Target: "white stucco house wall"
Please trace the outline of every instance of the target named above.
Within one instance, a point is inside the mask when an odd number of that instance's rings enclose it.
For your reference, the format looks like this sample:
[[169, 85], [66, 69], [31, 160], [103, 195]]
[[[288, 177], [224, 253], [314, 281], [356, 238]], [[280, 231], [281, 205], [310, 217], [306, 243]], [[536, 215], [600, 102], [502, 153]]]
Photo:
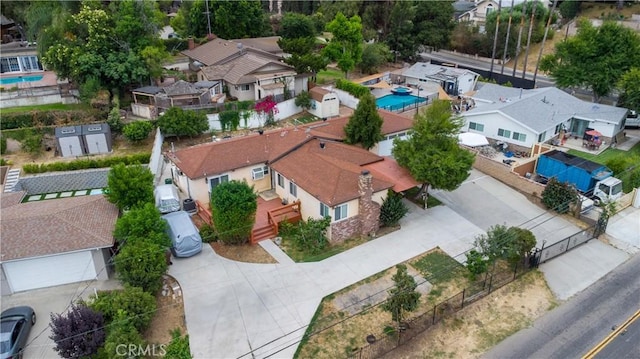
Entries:
[[403, 74], [406, 84], [415, 87], [420, 87], [426, 84], [434, 83], [438, 85], [449, 95], [455, 96], [467, 93], [474, 90], [480, 75], [470, 70], [459, 68], [436, 65], [429, 63], [421, 62], [417, 62], [409, 68], [404, 70]]
[[491, 139], [526, 148], [541, 142], [546, 142], [556, 138], [562, 129], [574, 136], [582, 137], [586, 129], [594, 129], [602, 133], [605, 144], [610, 144], [613, 138], [623, 130], [623, 125], [628, 109], [583, 101], [559, 89], [551, 87], [527, 90], [483, 83], [472, 97], [475, 107], [461, 114], [465, 120], [463, 131], [479, 133]]

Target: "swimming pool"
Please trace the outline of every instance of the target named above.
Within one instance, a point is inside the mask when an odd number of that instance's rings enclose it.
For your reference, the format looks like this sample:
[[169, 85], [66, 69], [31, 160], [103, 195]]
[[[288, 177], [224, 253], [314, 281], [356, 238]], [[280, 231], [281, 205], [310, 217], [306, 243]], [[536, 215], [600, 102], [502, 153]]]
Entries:
[[42, 80], [43, 76], [44, 75], [31, 75], [29, 76], [23, 76], [4, 78], [0, 78], [0, 85], [6, 85], [24, 82], [33, 82]]
[[420, 98], [416, 96], [407, 94], [401, 95], [389, 94], [377, 99], [376, 102], [377, 107], [383, 109], [391, 111], [408, 110], [415, 107], [417, 103], [422, 103], [426, 102], [426, 98]]

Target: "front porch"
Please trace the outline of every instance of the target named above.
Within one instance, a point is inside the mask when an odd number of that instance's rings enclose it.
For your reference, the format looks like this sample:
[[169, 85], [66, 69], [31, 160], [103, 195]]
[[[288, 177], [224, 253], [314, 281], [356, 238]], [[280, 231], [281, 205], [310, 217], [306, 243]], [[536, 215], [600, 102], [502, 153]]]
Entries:
[[279, 223], [286, 221], [292, 223], [296, 223], [302, 219], [299, 201], [289, 204], [282, 204], [282, 201], [273, 190], [269, 190], [260, 193], [257, 200], [257, 204], [256, 219], [251, 234], [250, 243], [254, 244], [262, 240], [275, 237], [279, 232]]

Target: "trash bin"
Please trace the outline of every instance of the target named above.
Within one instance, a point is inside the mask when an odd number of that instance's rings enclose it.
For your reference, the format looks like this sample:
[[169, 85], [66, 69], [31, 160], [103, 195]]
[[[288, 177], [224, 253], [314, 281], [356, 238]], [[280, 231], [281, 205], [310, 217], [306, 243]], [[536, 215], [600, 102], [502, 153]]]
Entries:
[[172, 179], [170, 178], [166, 178], [164, 182], [166, 184], [172, 184]]
[[196, 212], [196, 205], [193, 199], [189, 198], [183, 200], [183, 210], [187, 212], [192, 213]]

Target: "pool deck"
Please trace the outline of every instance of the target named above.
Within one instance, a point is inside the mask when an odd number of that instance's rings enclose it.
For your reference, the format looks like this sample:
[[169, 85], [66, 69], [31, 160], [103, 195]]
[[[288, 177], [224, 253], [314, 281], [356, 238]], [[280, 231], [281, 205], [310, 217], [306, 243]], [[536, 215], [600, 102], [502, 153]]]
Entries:
[[21, 89], [40, 87], [56, 86], [58, 84], [57, 77], [55, 73], [51, 71], [42, 71], [44, 72], [15, 73], [3, 74], [0, 78], [12, 78], [34, 76], [38, 76], [42, 75], [43, 77], [40, 81], [21, 82], [3, 85], [0, 85], [0, 87], [10, 88], [13, 87], [17, 87]]

